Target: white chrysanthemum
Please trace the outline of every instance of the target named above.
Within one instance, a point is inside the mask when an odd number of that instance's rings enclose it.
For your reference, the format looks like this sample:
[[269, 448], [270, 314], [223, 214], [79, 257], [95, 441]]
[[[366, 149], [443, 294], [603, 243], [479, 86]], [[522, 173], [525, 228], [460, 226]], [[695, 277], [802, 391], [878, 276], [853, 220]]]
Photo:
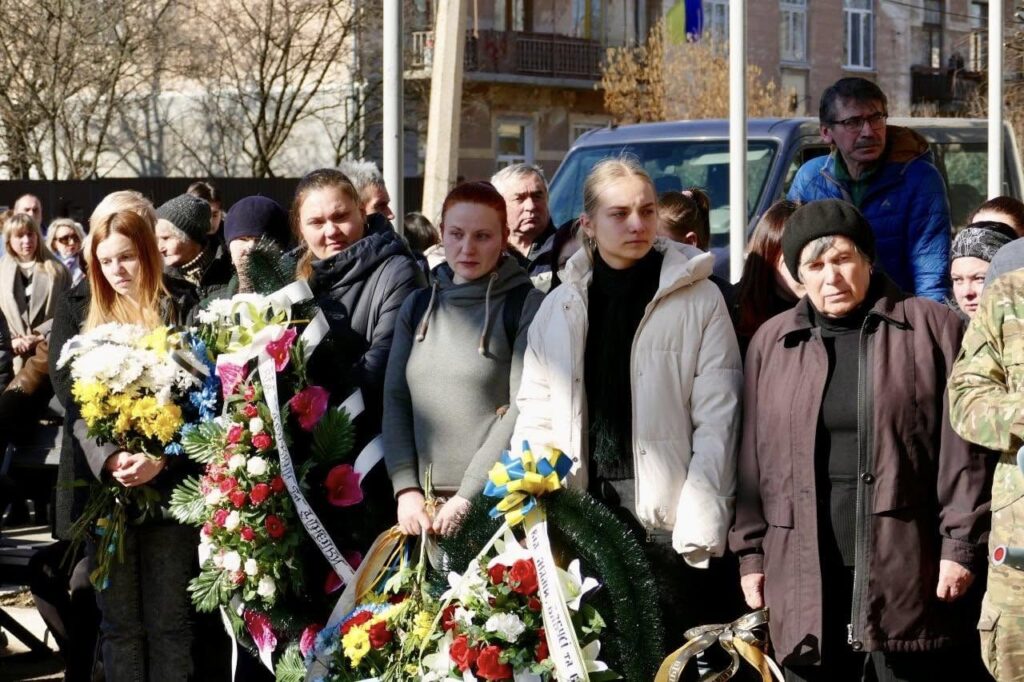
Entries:
[[255, 417], [250, 419], [248, 427], [250, 432], [254, 434], [258, 433], [264, 430], [264, 424], [263, 420], [259, 417]]
[[493, 632], [509, 643], [514, 643], [525, 630], [525, 625], [517, 615], [509, 613], [499, 613], [491, 616], [486, 622], [484, 627], [487, 632]]
[[255, 477], [264, 475], [267, 472], [268, 466], [266, 459], [258, 456], [250, 457], [246, 465], [246, 469], [248, 474]]
[[252, 576], [256, 576], [259, 572], [259, 566], [257, 561], [253, 558], [250, 558], [245, 561], [244, 567], [244, 571], [247, 575]]
[[219, 505], [223, 499], [223, 495], [219, 488], [213, 488], [206, 495], [204, 499], [206, 504], [211, 507]]
[[228, 462], [228, 469], [232, 472], [236, 471], [246, 466], [247, 460], [245, 456], [240, 454], [236, 454], [231, 456]]
[[240, 570], [242, 561], [239, 553], [234, 551], [228, 551], [223, 555], [222, 565], [223, 569], [229, 571], [234, 572]]
[[274, 581], [270, 576], [265, 575], [260, 578], [257, 588], [257, 594], [260, 596], [268, 599], [274, 596], [276, 589], [276, 585]]
[[232, 531], [238, 528], [241, 522], [239, 511], [232, 511], [226, 516], [224, 526], [227, 531]]

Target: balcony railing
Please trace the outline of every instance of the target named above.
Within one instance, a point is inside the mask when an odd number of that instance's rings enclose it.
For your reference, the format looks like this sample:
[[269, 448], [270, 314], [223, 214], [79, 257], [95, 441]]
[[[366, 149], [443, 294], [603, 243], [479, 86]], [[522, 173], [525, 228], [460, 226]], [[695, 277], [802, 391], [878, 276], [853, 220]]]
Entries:
[[921, 66], [913, 66], [911, 72], [912, 84], [911, 99], [912, 104], [933, 103], [942, 108], [964, 108], [974, 95], [984, 78], [984, 74], [974, 71], [944, 68], [937, 69]]
[[[475, 35], [467, 31], [464, 60], [465, 71], [501, 74], [528, 75], [555, 78], [600, 80], [604, 47], [596, 41], [553, 34], [482, 30]], [[409, 66], [413, 69], [427, 69], [432, 65], [433, 51], [433, 31], [413, 32]]]

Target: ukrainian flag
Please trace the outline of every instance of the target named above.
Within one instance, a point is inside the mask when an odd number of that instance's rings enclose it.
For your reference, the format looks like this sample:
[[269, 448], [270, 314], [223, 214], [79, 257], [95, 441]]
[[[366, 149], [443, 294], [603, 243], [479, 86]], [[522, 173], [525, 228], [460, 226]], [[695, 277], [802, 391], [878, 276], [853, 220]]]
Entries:
[[703, 12], [701, 0], [677, 0], [666, 14], [666, 24], [668, 36], [671, 41], [678, 43], [688, 40], [698, 39], [703, 32]]

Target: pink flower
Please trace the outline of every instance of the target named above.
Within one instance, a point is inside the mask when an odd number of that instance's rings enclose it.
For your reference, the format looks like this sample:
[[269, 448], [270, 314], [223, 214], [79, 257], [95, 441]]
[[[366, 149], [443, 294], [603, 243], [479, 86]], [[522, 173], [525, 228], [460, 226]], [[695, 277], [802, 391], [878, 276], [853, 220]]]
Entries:
[[360, 503], [363, 499], [363, 493], [360, 486], [361, 475], [355, 471], [350, 464], [340, 464], [331, 469], [326, 478], [325, 485], [329, 502], [336, 507], [347, 507]]
[[227, 434], [227, 442], [230, 444], [236, 444], [240, 442], [243, 434], [244, 428], [241, 424], [234, 423], [230, 427]]
[[266, 352], [275, 361], [275, 371], [282, 372], [287, 366], [290, 359], [290, 351], [298, 332], [293, 328], [288, 328], [275, 340], [268, 343], [265, 348]]
[[216, 374], [220, 379], [222, 386], [222, 394], [225, 399], [232, 395], [244, 378], [244, 367], [230, 363], [225, 362], [217, 365]]
[[249, 633], [260, 652], [271, 652], [276, 648], [277, 642], [277, 638], [271, 627], [270, 620], [265, 614], [251, 610], [245, 610], [243, 618]]
[[259, 415], [258, 410], [255, 404], [250, 403], [246, 403], [242, 411], [244, 416], [251, 419]]
[[325, 389], [319, 386], [309, 386], [293, 396], [289, 403], [292, 412], [297, 415], [301, 428], [311, 432], [327, 410], [329, 394]]
[[317, 634], [321, 631], [322, 626], [318, 624], [313, 624], [306, 627], [302, 632], [299, 645], [301, 653], [303, 657], [307, 656], [314, 646]]
[[265, 450], [273, 444], [271, 437], [265, 432], [256, 433], [252, 438], [252, 445], [258, 450]]

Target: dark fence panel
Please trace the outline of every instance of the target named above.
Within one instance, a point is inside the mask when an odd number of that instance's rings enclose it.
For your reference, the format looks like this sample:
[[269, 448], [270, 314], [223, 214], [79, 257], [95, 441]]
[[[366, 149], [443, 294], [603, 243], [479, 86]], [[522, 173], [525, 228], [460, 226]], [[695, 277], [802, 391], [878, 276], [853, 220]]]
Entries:
[[[290, 205], [299, 178], [187, 178], [139, 177], [135, 178], [108, 178], [78, 181], [56, 181], [22, 180], [0, 181], [0, 206], [11, 206], [19, 195], [30, 193], [39, 197], [43, 206], [44, 220], [47, 224], [56, 217], [70, 217], [85, 225], [92, 210], [105, 195], [118, 190], [136, 190], [148, 197], [156, 206], [181, 193], [195, 180], [206, 180], [219, 189], [223, 198], [224, 209], [229, 209], [234, 202], [246, 196], [259, 195], [267, 196], [279, 202], [287, 209]], [[419, 207], [422, 201], [423, 178], [405, 178], [405, 207]]]

